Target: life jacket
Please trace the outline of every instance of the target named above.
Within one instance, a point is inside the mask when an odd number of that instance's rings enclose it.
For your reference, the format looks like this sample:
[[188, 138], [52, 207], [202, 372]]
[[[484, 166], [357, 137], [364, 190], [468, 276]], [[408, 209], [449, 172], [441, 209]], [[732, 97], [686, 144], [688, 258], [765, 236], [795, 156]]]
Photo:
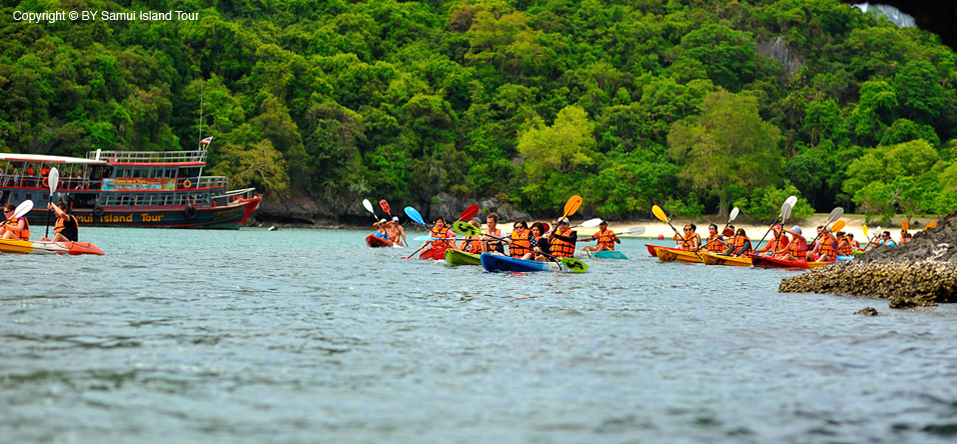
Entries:
[[[430, 231], [431, 237], [436, 238], [445, 238], [454, 239], [454, 237], [448, 238], [449, 228], [443, 228], [438, 231], [433, 227]], [[452, 246], [449, 242], [449, 240], [438, 240], [436, 241], [432, 241], [432, 248], [448, 248]]]
[[520, 235], [514, 230], [510, 235], [511, 243], [509, 246], [509, 256], [517, 258], [520, 258], [526, 254], [531, 252], [531, 246], [529, 238], [531, 232], [525, 231]]
[[0, 234], [1, 236], [7, 232], [11, 232], [21, 240], [25, 241], [29, 241], [30, 233], [30, 228], [29, 223], [26, 217], [20, 216], [14, 224], [18, 223], [22, 219], [25, 223], [25, 228], [19, 232], [17, 232], [8, 226], [4, 227], [4, 228]]
[[807, 246], [805, 241], [796, 240], [792, 239], [787, 248], [788, 254], [794, 257], [802, 260], [806, 260], [807, 250]]
[[463, 251], [471, 253], [477, 253], [481, 251], [481, 246], [482, 242], [476, 237], [470, 236], [466, 238], [466, 242], [464, 246]]
[[834, 243], [830, 236], [826, 236], [820, 241], [819, 252], [820, 256], [826, 255], [832, 258], [836, 258], [837, 252]]
[[682, 241], [682, 249], [685, 251], [695, 251], [695, 241], [697, 238], [697, 244], [700, 245], [701, 241], [700, 235], [696, 233], [689, 238]]
[[65, 225], [62, 219], [58, 217], [55, 223], [55, 227], [54, 232], [59, 233], [71, 241], [74, 242], [78, 241], [78, 221], [76, 217], [69, 215], [69, 217], [72, 223], [69, 225]]
[[721, 234], [716, 234], [714, 235], [709, 235], [706, 245], [707, 250], [712, 253], [722, 253], [725, 247], [721, 238]]
[[787, 252], [788, 238], [783, 235], [779, 238], [774, 238], [769, 242], [769, 246], [768, 253], [774, 255], [783, 254]]
[[598, 246], [600, 247], [605, 245], [606, 249], [614, 251], [614, 232], [611, 230], [605, 230], [604, 232], [600, 231], [596, 232], [593, 236], [598, 240]]
[[[845, 256], [853, 254], [853, 250], [849, 240], [847, 237], [842, 237], [839, 241], [838, 251], [840, 255], [844, 255]], [[843, 243], [840, 242], [842, 239]]]
[[[494, 239], [489, 242], [488, 246], [491, 247], [492, 243], [490, 242], [495, 242], [495, 247], [490, 249], [504, 254], [504, 243]], [[487, 232], [486, 234], [493, 237], [502, 238], [503, 236], [501, 229], [497, 229], [493, 232]]]
[[745, 246], [746, 241], [751, 241], [747, 236], [736, 236], [734, 243], [734, 251], [741, 256], [750, 256], [753, 250], [751, 246], [747, 250], [741, 251], [738, 250]]
[[[561, 240], [558, 237], [551, 239], [550, 244], [553, 256], [560, 258], [570, 258], [574, 256], [575, 248], [575, 244]], [[571, 228], [563, 232], [556, 232], [556, 234], [567, 237], [572, 233]]]

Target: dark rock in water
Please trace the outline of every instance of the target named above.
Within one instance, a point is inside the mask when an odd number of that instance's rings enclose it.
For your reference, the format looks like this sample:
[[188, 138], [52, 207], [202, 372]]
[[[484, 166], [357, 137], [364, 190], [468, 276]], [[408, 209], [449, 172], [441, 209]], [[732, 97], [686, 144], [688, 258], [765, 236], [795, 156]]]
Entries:
[[859, 256], [851, 261], [835, 263], [814, 269], [802, 275], [783, 280], [779, 287], [780, 292], [803, 292], [849, 294], [857, 296], [872, 297], [890, 300], [890, 308], [909, 308], [935, 305], [937, 303], [957, 302], [957, 211], [944, 218], [935, 229], [926, 230], [915, 235], [912, 241], [900, 247], [882, 247]]
[[877, 310], [871, 307], [865, 307], [865, 308], [858, 311], [853, 314], [857, 315], [874, 316], [878, 316], [879, 314]]

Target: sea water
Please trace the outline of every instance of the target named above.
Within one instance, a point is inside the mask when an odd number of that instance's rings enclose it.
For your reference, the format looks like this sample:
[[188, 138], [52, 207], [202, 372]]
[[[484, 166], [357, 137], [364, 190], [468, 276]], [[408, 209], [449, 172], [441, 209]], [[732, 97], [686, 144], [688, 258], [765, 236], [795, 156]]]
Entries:
[[[794, 442], [948, 442], [957, 438], [957, 336], [954, 305], [912, 311], [888, 310], [886, 302], [845, 296], [777, 293], [779, 281], [799, 271], [663, 263], [649, 256], [641, 239], [625, 239], [620, 248], [631, 260], [587, 260], [589, 273], [489, 274], [479, 268], [406, 258], [415, 248], [366, 248], [365, 231], [243, 229], [236, 231], [147, 230], [80, 227], [82, 239], [98, 245], [107, 256], [1, 255], [5, 270], [0, 277], [0, 443], [97, 443], [218, 442], [479, 443]], [[854, 316], [864, 306], [877, 307], [880, 317]]]

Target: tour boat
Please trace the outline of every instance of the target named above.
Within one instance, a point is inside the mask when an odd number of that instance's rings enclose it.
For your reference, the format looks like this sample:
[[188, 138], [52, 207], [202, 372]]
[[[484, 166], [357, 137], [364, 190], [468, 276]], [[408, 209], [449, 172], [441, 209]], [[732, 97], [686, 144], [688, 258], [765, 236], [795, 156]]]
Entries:
[[47, 219], [47, 203], [51, 202], [48, 172], [55, 167], [60, 175], [51, 201], [67, 202], [81, 226], [231, 229], [239, 229], [262, 201], [253, 188], [227, 191], [227, 177], [202, 175], [208, 153], [204, 149], [195, 151], [137, 152], [96, 150], [89, 152], [85, 158], [42, 155], [0, 153], [0, 204], [19, 204], [27, 199], [36, 202], [34, 209], [26, 215], [31, 224], [45, 224]]

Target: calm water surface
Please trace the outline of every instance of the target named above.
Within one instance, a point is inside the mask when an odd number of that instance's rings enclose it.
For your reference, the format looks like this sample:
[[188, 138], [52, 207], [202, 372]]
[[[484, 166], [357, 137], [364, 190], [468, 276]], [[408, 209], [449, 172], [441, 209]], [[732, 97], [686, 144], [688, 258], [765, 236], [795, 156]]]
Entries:
[[[647, 255], [641, 239], [626, 239], [621, 248], [632, 260], [589, 260], [589, 274], [486, 274], [479, 268], [399, 259], [413, 250], [364, 248], [364, 231], [242, 229], [236, 232], [85, 228], [80, 235], [108, 253], [103, 257], [0, 256], [7, 270], [0, 278], [0, 441], [12, 443], [299, 442], [419, 443], [854, 442], [952, 442], [957, 436], [957, 325], [953, 305], [918, 311], [891, 311], [885, 301], [812, 294], [778, 294], [777, 285], [794, 271], [661, 263]], [[864, 306], [876, 306], [881, 317], [852, 316]]]

